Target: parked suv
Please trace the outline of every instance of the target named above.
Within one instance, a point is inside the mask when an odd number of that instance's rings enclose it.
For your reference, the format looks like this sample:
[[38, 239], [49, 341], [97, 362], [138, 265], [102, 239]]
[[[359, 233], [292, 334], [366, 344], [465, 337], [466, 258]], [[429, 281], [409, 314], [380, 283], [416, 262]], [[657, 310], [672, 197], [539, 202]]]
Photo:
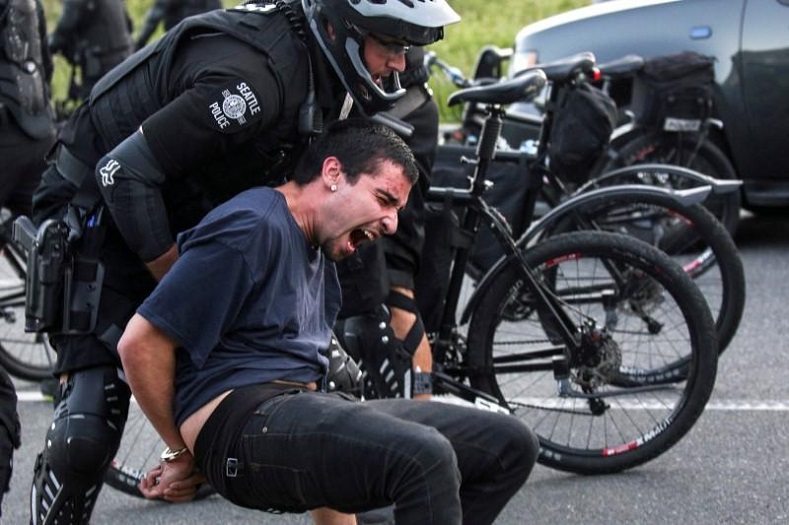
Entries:
[[646, 58], [692, 51], [715, 57], [715, 116], [724, 122], [723, 129], [714, 131], [716, 144], [728, 155], [739, 177], [743, 180], [742, 198], [745, 208], [756, 209], [789, 206], [789, 44], [789, 0], [613, 0], [570, 11], [528, 25], [518, 33], [509, 68], [510, 75], [536, 63], [553, 61], [578, 52], [593, 51], [599, 64], [634, 53]]

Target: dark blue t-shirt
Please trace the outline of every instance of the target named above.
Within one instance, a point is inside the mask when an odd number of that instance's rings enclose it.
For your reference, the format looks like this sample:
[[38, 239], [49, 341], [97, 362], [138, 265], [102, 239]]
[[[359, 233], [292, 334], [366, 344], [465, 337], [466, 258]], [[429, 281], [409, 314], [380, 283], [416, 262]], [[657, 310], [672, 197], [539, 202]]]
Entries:
[[288, 209], [283, 194], [268, 188], [257, 188], [242, 193], [213, 210], [197, 226], [178, 236], [179, 260], [137, 312], [178, 342], [174, 412], [178, 424], [207, 402], [228, 389], [280, 379], [302, 382], [321, 381], [327, 369], [327, 359], [319, 353], [329, 345], [332, 327], [340, 306], [340, 291], [334, 264], [310, 246]]

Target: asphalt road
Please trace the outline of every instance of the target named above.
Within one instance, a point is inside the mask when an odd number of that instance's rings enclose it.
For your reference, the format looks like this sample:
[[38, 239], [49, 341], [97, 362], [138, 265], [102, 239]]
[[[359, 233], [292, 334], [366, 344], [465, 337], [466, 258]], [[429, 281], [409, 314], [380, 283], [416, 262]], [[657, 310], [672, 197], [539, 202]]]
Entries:
[[[789, 325], [787, 299], [789, 295], [789, 215], [774, 217], [744, 218], [736, 239], [745, 264], [748, 296], [743, 321], [735, 339], [721, 358], [715, 392], [704, 415], [683, 441], [656, 460], [630, 471], [610, 476], [588, 477], [560, 473], [538, 465], [529, 481], [512, 500], [497, 522], [502, 525], [541, 524], [687, 524], [789, 524], [789, 355], [782, 330]], [[172, 505], [135, 499], [105, 487], [93, 515], [93, 524], [238, 524], [257, 523], [306, 524], [312, 522], [304, 515], [275, 516], [238, 508], [217, 497], [182, 505]], [[18, 385], [24, 444], [15, 457], [16, 465], [11, 491], [4, 498], [2, 523], [20, 524], [28, 522], [28, 494], [34, 458], [41, 446], [51, 414], [51, 406], [38, 398], [36, 385], [19, 381]]]

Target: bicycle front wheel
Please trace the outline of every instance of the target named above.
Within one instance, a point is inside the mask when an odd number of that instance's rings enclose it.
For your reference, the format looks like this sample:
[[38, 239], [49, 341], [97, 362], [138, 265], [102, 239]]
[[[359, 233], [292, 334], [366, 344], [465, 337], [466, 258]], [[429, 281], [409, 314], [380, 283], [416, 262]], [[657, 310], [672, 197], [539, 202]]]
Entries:
[[[541, 447], [539, 462], [553, 468], [584, 474], [612, 473], [635, 467], [657, 457], [678, 442], [698, 420], [712, 392], [717, 368], [717, 353], [714, 324], [704, 298], [683, 269], [657, 249], [625, 235], [596, 232], [576, 232], [553, 237], [524, 252], [524, 262], [542, 290], [558, 298], [562, 313], [553, 312], [531, 292], [519, 262], [512, 261], [482, 293], [470, 320], [468, 357], [472, 386], [495, 396], [539, 436]], [[557, 334], [557, 314], [570, 319], [583, 344], [569, 348]], [[645, 384], [640, 374], [646, 369], [650, 374], [680, 359], [687, 359], [687, 375], [668, 367], [660, 381]]]

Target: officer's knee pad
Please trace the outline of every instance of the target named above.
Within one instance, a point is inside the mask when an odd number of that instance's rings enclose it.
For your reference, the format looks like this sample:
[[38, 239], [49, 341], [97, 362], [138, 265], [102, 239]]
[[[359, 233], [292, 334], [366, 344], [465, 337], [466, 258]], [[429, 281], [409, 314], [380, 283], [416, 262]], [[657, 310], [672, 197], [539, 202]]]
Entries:
[[72, 474], [92, 478], [95, 473], [101, 473], [113, 458], [118, 448], [127, 416], [130, 393], [128, 386], [118, 375], [118, 371], [113, 367], [100, 367], [72, 373], [60, 401], [55, 410], [54, 420], [48, 431], [45, 455], [50, 459], [51, 464], [59, 464]]
[[47, 433], [44, 451], [37, 458], [31, 492], [31, 505], [36, 518], [33, 522], [52, 523], [87, 523], [101, 485], [104, 472], [117, 451], [128, 413], [130, 390], [114, 367], [100, 367], [72, 373], [55, 412], [53, 421]]
[[379, 309], [372, 313], [350, 317], [339, 322], [335, 331], [341, 345], [353, 359], [357, 361], [363, 372], [364, 394], [367, 399], [401, 397], [410, 397], [412, 388], [411, 355], [405, 350], [401, 341], [396, 338], [389, 323], [390, 317], [388, 309], [382, 305]]

